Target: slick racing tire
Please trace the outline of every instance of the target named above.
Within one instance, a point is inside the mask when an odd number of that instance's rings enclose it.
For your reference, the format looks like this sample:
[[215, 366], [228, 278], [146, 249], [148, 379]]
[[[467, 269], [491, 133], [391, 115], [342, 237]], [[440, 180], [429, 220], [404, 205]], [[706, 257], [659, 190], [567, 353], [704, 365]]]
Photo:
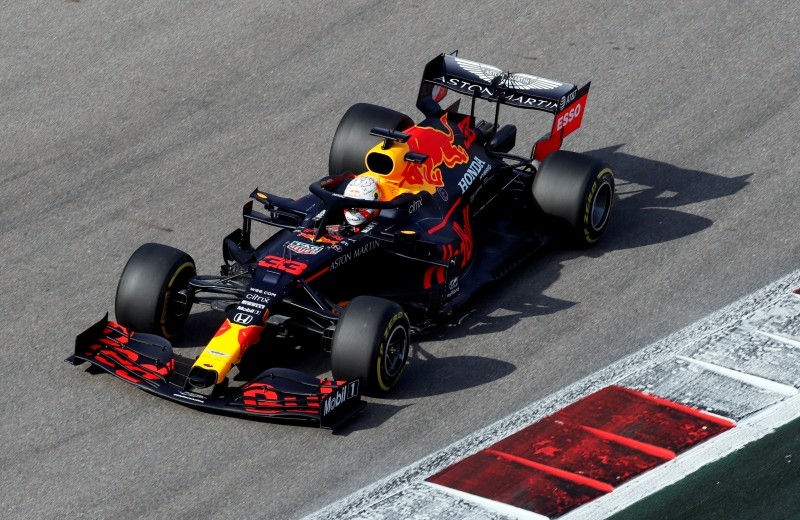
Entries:
[[331, 364], [333, 377], [337, 380], [361, 379], [361, 392], [365, 395], [379, 396], [389, 391], [397, 382], [407, 361], [410, 347], [409, 319], [401, 307], [394, 302], [371, 296], [360, 296], [353, 299], [347, 307], [334, 332], [331, 349]]
[[365, 158], [367, 154], [373, 147], [381, 142], [380, 138], [370, 135], [370, 129], [377, 127], [393, 130], [404, 130], [414, 125], [413, 120], [407, 115], [390, 109], [375, 105], [363, 103], [359, 103], [350, 107], [341, 119], [333, 138], [329, 158], [329, 176], [338, 176], [348, 172], [359, 174], [366, 172]]
[[129, 259], [121, 275], [116, 294], [115, 313], [118, 322], [138, 332], [157, 334], [167, 338], [174, 337], [183, 325], [190, 311], [192, 302], [185, 293], [191, 279], [196, 273], [195, 263], [187, 253], [165, 245], [153, 243], [147, 243], [138, 248]]
[[614, 201], [615, 185], [613, 173], [609, 166], [582, 154], [568, 151], [556, 151], [549, 155], [543, 162], [534, 177], [532, 192], [535, 204], [544, 214], [552, 217], [566, 225], [566, 237], [569, 243], [580, 246], [587, 246], [596, 243], [607, 226]]

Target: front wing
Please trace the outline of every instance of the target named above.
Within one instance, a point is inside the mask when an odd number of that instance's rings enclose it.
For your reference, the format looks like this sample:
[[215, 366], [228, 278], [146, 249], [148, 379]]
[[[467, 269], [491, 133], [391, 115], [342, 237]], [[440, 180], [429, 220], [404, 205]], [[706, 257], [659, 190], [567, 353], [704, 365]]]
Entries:
[[109, 321], [107, 316], [76, 337], [75, 353], [66, 360], [76, 366], [88, 362], [155, 395], [192, 407], [228, 414], [279, 420], [303, 420], [317, 423], [320, 427], [334, 429], [366, 406], [359, 393], [359, 381], [337, 381], [317, 378], [291, 369], [275, 368], [267, 370], [251, 381], [239, 387], [232, 387], [207, 395], [191, 391], [186, 386], [188, 367], [176, 362], [170, 342], [159, 336], [134, 332], [117, 323]]

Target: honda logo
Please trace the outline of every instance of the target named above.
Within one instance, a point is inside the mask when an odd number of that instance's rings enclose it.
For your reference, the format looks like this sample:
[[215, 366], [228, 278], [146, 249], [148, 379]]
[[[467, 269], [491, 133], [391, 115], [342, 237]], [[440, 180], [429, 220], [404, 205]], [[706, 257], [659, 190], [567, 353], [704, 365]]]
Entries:
[[248, 314], [242, 313], [237, 313], [234, 317], [233, 322], [243, 325], [248, 325], [254, 320], [253, 316]]

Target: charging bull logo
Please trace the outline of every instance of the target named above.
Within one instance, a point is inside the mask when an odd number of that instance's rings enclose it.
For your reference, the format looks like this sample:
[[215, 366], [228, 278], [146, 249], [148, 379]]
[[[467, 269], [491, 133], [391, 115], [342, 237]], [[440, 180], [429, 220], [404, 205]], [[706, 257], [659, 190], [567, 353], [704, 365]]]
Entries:
[[[450, 226], [458, 239], [442, 246], [442, 255], [441, 259], [445, 262], [449, 262], [455, 258], [460, 258], [460, 271], [464, 270], [472, 258], [474, 249], [474, 241], [473, 234], [469, 217], [469, 207], [468, 205], [463, 208], [461, 215], [461, 222], [454, 221]], [[445, 268], [441, 266], [430, 266], [424, 274], [423, 281], [423, 287], [427, 290], [431, 289], [434, 284], [441, 285], [445, 283], [447, 272]], [[454, 291], [450, 294], [454, 294], [458, 291]]]
[[407, 144], [410, 150], [428, 155], [428, 159], [421, 163], [406, 162], [404, 170], [400, 174], [399, 188], [411, 186], [418, 187], [433, 194], [437, 187], [444, 186], [443, 175], [440, 167], [443, 163], [449, 168], [466, 163], [469, 159], [469, 155], [463, 146], [454, 144], [455, 133], [447, 121], [447, 113], [439, 119], [447, 132], [431, 127], [415, 127], [407, 132], [412, 135]]

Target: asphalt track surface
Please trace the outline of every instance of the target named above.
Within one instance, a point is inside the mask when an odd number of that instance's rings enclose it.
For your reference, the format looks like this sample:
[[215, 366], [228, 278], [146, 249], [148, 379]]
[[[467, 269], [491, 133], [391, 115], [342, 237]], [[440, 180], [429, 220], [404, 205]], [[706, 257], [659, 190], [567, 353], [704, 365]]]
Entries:
[[[129, 3], [86, 0], [12, 3], [0, 12], [0, 271], [2, 397], [0, 506], [6, 517], [291, 518], [310, 513], [609, 364], [792, 271], [800, 258], [798, 158], [800, 7], [796, 2], [606, 2], [386, 3], [160, 2]], [[328, 148], [339, 117], [354, 102], [368, 101], [412, 114], [422, 67], [432, 56], [458, 48], [464, 57], [557, 80], [593, 83], [583, 127], [564, 146], [607, 161], [616, 169], [620, 196], [605, 239], [591, 251], [548, 250], [482, 295], [449, 325], [418, 341], [401, 385], [389, 400], [373, 400], [357, 419], [338, 433], [209, 415], [156, 398], [108, 375], [94, 375], [64, 363], [76, 334], [111, 310], [118, 276], [129, 254], [143, 241], [163, 242], [191, 252], [203, 272], [216, 272], [222, 237], [240, 224], [240, 209], [253, 187], [296, 197], [326, 171]], [[328, 361], [312, 348], [274, 354], [275, 361], [323, 375]], [[190, 321], [184, 348], [215, 330], [218, 316], [200, 311]], [[517, 150], [522, 152], [540, 135], [519, 134]]]

